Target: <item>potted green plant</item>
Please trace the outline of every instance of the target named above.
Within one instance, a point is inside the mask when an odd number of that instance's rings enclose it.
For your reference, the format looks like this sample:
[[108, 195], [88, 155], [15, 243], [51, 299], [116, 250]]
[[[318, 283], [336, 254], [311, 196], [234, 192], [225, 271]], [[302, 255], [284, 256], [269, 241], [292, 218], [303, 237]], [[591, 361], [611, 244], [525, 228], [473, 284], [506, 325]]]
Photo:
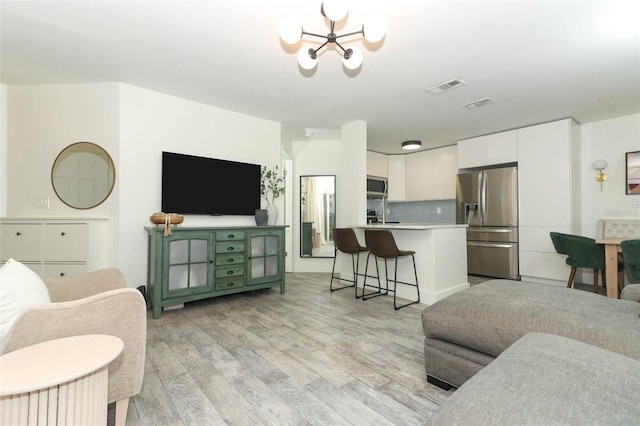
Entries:
[[278, 217], [278, 210], [275, 204], [275, 200], [285, 193], [285, 181], [284, 174], [280, 175], [278, 166], [276, 165], [272, 170], [264, 166], [261, 167], [261, 184], [260, 189], [261, 195], [267, 202], [266, 208], [268, 216], [267, 224], [272, 225], [276, 224]]

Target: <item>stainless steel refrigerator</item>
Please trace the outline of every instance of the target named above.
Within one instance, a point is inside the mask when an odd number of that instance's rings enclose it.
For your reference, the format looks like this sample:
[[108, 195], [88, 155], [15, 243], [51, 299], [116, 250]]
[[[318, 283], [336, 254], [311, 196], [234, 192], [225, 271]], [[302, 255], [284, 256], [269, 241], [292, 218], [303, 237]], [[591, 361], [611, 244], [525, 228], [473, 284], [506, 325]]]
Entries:
[[469, 274], [498, 278], [519, 279], [518, 256], [518, 220], [517, 167], [504, 167], [457, 174], [457, 224], [469, 224], [467, 231], [467, 264]]

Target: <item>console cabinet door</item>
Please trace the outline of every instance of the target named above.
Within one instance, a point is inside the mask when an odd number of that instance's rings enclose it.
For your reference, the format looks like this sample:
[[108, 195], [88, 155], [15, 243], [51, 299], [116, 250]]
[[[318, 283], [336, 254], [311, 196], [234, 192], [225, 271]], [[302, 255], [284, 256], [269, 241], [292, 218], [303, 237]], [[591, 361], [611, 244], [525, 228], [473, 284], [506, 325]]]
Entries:
[[162, 274], [163, 298], [177, 297], [203, 293], [210, 293], [213, 289], [213, 280], [212, 275], [215, 243], [213, 233], [201, 232], [180, 232], [164, 238], [163, 243], [163, 249]]
[[283, 234], [281, 230], [270, 230], [250, 231], [248, 238], [249, 247], [248, 262], [247, 285], [255, 285], [275, 281], [282, 280], [284, 276], [283, 264], [284, 258], [282, 254], [283, 250]]

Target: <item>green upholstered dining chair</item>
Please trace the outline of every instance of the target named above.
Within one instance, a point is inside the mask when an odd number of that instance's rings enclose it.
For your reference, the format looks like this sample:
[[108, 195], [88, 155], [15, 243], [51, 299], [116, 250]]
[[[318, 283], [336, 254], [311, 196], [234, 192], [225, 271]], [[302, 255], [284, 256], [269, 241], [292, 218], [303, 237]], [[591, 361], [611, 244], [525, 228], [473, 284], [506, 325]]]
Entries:
[[598, 293], [598, 273], [602, 272], [603, 284], [605, 284], [605, 256], [604, 245], [596, 244], [595, 239], [577, 235], [550, 232], [550, 236], [556, 251], [560, 254], [567, 255], [566, 262], [571, 268], [569, 278], [566, 286], [570, 289], [573, 285], [577, 268], [587, 268], [593, 270], [593, 292]]
[[[640, 281], [640, 240], [626, 240], [621, 242], [622, 255], [624, 263], [624, 267], [631, 279]], [[629, 284], [623, 288], [621, 295], [622, 299], [640, 301], [640, 284]]]
[[640, 239], [638, 240], [626, 240], [621, 242], [622, 253], [624, 261], [625, 268], [628, 273], [630, 277], [636, 280], [640, 280]]

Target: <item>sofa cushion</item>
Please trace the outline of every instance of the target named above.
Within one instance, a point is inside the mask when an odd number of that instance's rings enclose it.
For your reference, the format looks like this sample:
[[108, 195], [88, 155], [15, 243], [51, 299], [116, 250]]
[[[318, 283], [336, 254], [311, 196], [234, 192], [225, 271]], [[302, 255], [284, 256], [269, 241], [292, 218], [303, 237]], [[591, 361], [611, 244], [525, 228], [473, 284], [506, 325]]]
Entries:
[[601, 347], [640, 360], [640, 303], [606, 298], [589, 292], [548, 285], [506, 280], [491, 280], [454, 294], [426, 308], [421, 314], [425, 336], [429, 339], [437, 339], [487, 354], [495, 357], [528, 332], [541, 332], [559, 335]]
[[640, 420], [640, 408], [637, 397], [637, 388], [640, 381], [640, 361], [614, 353], [577, 341], [547, 334], [531, 333], [523, 337], [453, 393], [426, 422], [432, 425], [538, 425], [561, 424], [571, 425], [638, 424]]
[[50, 303], [49, 295], [45, 285], [38, 275], [26, 266], [19, 262], [13, 259], [9, 259], [0, 269], [0, 345], [16, 318], [25, 310], [34, 305]]

